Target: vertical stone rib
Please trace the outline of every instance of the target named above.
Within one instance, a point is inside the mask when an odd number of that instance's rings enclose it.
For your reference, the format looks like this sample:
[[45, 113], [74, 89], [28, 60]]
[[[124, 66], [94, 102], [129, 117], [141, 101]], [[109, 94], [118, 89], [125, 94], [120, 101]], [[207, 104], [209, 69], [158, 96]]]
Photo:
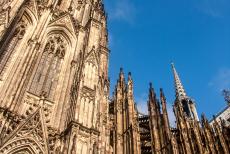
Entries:
[[214, 126], [215, 132], [218, 136], [220, 141], [220, 143], [225, 154], [229, 154], [229, 151], [228, 146], [222, 133], [222, 131], [215, 117], [216, 116], [213, 117], [214, 121]]
[[170, 126], [168, 117], [167, 108], [166, 103], [167, 105], [166, 99], [164, 94], [163, 89], [160, 89], [160, 95], [162, 107], [163, 118], [164, 126], [166, 134], [168, 140], [172, 139], [171, 138]]
[[153, 151], [158, 154], [162, 153], [161, 152], [160, 134], [158, 127], [158, 123], [159, 117], [158, 117], [156, 99], [156, 93], [155, 95], [151, 82], [150, 84], [149, 95], [149, 99], [148, 103], [149, 107], [150, 125], [151, 136], [152, 140], [152, 151]]
[[212, 129], [208, 122], [208, 121], [204, 114], [202, 114], [202, 123], [204, 135], [205, 141], [207, 145], [206, 148], [207, 151], [208, 149], [211, 153], [215, 154], [217, 152], [216, 149], [214, 141], [214, 132], [213, 134]]

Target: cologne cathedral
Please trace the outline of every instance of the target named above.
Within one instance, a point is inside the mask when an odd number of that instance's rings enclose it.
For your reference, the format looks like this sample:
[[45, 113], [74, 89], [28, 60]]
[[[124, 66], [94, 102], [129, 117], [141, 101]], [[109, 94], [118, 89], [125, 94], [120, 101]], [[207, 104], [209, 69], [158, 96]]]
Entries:
[[219, 123], [215, 120], [212, 126], [204, 115], [199, 121], [194, 101], [186, 94], [173, 63], [172, 68], [174, 76], [176, 96], [174, 104], [174, 111], [176, 118], [176, 128], [170, 126], [166, 99], [162, 89], [158, 100], [152, 85], [149, 86], [148, 113], [140, 114], [135, 104], [133, 93], [133, 81], [130, 72], [126, 81], [122, 68], [112, 97], [109, 96], [110, 84], [108, 77], [108, 61], [109, 57], [108, 40], [107, 17], [102, 0], [0, 0], [0, 154], [152, 154], [230, 154], [230, 129], [223, 120]]

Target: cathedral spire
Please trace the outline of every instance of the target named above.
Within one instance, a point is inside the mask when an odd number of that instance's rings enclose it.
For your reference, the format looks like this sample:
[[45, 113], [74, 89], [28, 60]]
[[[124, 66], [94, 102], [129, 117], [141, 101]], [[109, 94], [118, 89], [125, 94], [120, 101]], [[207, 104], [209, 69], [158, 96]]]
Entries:
[[118, 81], [122, 87], [123, 86], [125, 85], [125, 79], [124, 75], [123, 68], [120, 68], [119, 79]]
[[198, 115], [196, 110], [195, 103], [190, 97], [188, 97], [185, 91], [181, 81], [177, 72], [173, 63], [171, 63], [174, 76], [175, 84], [176, 100], [182, 103], [183, 109], [183, 113], [184, 111], [187, 115], [187, 116], [196, 120], [199, 121]]
[[131, 74], [131, 72], [129, 72], [128, 75], [128, 79], [127, 88], [127, 92], [129, 97], [133, 98], [133, 82]]
[[178, 74], [174, 65], [174, 63], [171, 64], [174, 76], [175, 87], [176, 97], [178, 99], [188, 98], [187, 97], [187, 96], [184, 88]]
[[125, 76], [124, 75], [123, 68], [120, 68], [119, 78], [118, 78], [116, 86], [116, 91], [123, 95], [126, 89]]

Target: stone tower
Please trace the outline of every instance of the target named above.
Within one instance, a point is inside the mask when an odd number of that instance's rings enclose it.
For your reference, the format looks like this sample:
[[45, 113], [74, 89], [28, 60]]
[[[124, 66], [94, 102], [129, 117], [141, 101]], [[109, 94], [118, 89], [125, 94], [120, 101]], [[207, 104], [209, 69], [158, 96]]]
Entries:
[[127, 83], [126, 83], [123, 71], [121, 68], [119, 76], [112, 101], [110, 103], [110, 107], [111, 127], [110, 135], [112, 141], [110, 142], [112, 147], [113, 147], [113, 153], [116, 154], [141, 154], [140, 143], [139, 125], [138, 120], [138, 112], [134, 101], [133, 88], [133, 81], [131, 75], [131, 73], [128, 74], [128, 79]]
[[0, 5], [0, 104], [0, 153], [69, 153], [73, 154], [100, 153], [109, 153], [108, 107], [109, 83], [108, 78], [108, 55], [109, 57], [106, 17], [102, 0], [1, 0]]

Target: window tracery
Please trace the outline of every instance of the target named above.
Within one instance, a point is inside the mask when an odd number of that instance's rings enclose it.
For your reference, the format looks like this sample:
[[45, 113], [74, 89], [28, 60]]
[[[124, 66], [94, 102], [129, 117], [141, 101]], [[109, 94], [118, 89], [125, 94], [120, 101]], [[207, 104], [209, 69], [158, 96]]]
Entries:
[[55, 35], [51, 37], [50, 37], [47, 42], [44, 49], [33, 80], [29, 91], [38, 96], [43, 93], [48, 99], [52, 100], [53, 98], [55, 89], [57, 85], [58, 80], [58, 76], [60, 72], [62, 63], [65, 55], [66, 47], [66, 43], [64, 39], [59, 35]]
[[5, 8], [7, 7], [5, 6], [9, 6], [9, 4], [13, 1], [11, 0], [1, 0], [0, 3], [0, 11]]
[[80, 140], [79, 140], [77, 144], [77, 154], [86, 154], [88, 150], [87, 143]]
[[95, 127], [94, 116], [96, 111], [95, 107], [95, 94], [92, 90], [85, 87], [82, 90], [81, 98], [80, 100], [79, 111], [79, 115], [78, 122], [87, 127], [92, 128], [90, 127]]
[[16, 51], [15, 48], [19, 46], [24, 36], [29, 25], [29, 21], [23, 16], [17, 25], [17, 26], [13, 34], [13, 36], [12, 38], [5, 49], [3, 49], [2, 54], [0, 58], [0, 76], [2, 79], [2, 75], [3, 77], [5, 71]]
[[[2, 13], [0, 9], [0, 27], [5, 27], [3, 26], [7, 23], [6, 19], [7, 21], [7, 12], [6, 11], [2, 11]], [[1, 7], [1, 3], [0, 5]], [[1, 32], [1, 28], [0, 30]]]
[[85, 84], [84, 85], [92, 89], [94, 89], [95, 85], [96, 87], [97, 79], [97, 69], [96, 65], [92, 62], [91, 61], [87, 61], [85, 65], [84, 76], [85, 76], [84, 78], [84, 82]]
[[38, 8], [39, 12], [39, 15], [41, 15], [42, 11], [43, 13], [46, 6], [47, 8], [48, 2], [48, 0], [37, 0], [37, 4], [39, 9]]

